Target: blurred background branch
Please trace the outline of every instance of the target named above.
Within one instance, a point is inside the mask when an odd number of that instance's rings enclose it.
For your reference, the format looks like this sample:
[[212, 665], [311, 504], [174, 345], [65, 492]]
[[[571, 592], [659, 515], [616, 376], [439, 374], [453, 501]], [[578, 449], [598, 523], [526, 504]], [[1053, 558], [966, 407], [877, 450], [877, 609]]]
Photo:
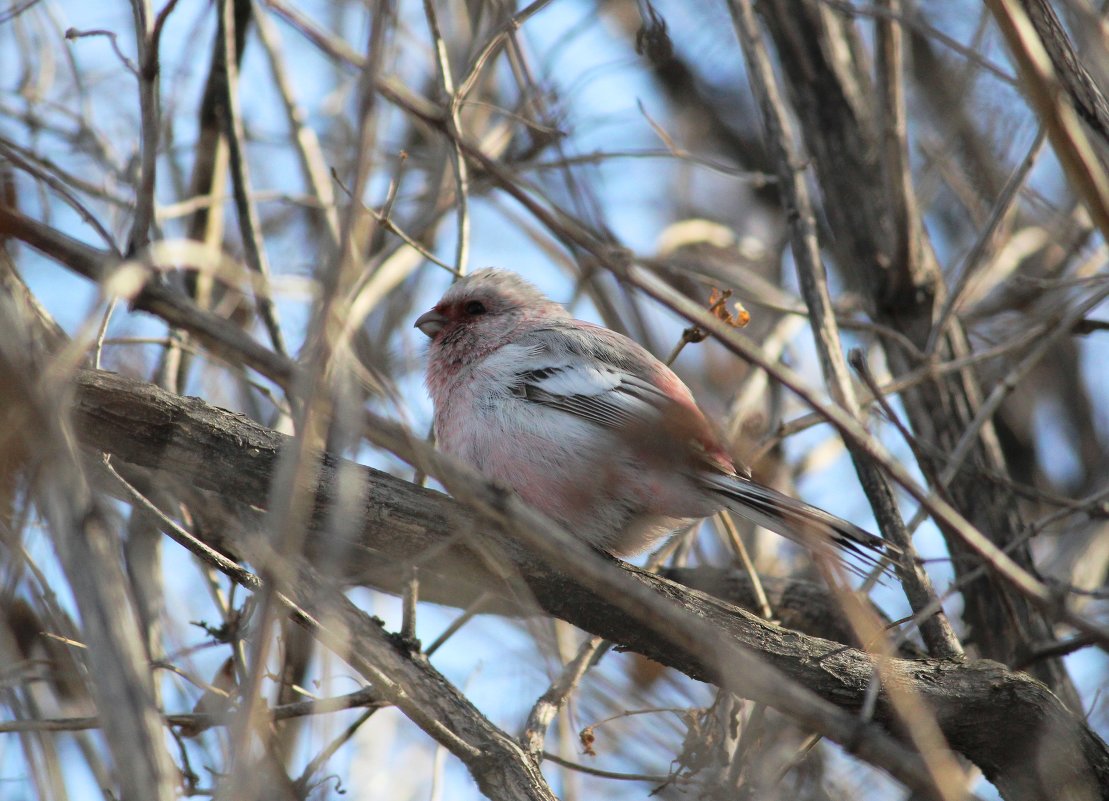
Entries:
[[[1106, 266], [1109, 24], [1089, 0], [990, 0], [989, 4], [827, 0], [697, 3], [668, 0], [476, 0], [84, 4], [17, 2], [0, 15], [0, 645], [4, 658], [0, 765], [24, 797], [491, 798], [888, 798], [909, 786], [922, 797], [1109, 798], [1106, 706], [1109, 549], [1109, 358]], [[756, 477], [892, 538], [918, 558], [900, 578], [836, 579], [792, 546], [737, 520], [682, 531], [639, 569], [596, 555], [430, 449], [421, 341], [410, 324], [469, 265], [514, 268], [580, 316], [626, 333], [673, 364]], [[742, 334], [712, 304], [725, 289], [751, 313]]]

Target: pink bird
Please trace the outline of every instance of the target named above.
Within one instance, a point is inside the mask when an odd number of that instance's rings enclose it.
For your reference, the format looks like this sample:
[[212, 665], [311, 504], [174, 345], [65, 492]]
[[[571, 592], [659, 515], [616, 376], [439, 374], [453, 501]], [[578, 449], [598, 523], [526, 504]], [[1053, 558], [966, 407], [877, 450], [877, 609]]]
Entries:
[[426, 381], [434, 406], [434, 426], [438, 447], [519, 494], [521, 498], [583, 540], [616, 556], [638, 553], [685, 524], [726, 508], [752, 521], [815, 550], [845, 549], [873, 564], [877, 555], [893, 551], [883, 540], [850, 523], [753, 481], [746, 467], [738, 466], [724, 449], [686, 386], [669, 368], [631, 339], [608, 329], [572, 318], [568, 311], [515, 273], [486, 268], [459, 280], [414, 325], [431, 339]]

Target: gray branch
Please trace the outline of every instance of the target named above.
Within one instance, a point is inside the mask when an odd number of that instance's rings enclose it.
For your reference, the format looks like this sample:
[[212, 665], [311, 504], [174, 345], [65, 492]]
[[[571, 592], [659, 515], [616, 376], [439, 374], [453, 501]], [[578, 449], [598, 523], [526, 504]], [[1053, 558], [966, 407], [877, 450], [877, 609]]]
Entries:
[[[1009, 800], [1051, 797], [1094, 798], [1109, 792], [1109, 749], [1040, 682], [995, 662], [894, 659], [888, 663], [888, 674], [931, 707], [949, 744], [981, 768]], [[264, 507], [272, 475], [286, 438], [238, 415], [113, 374], [87, 371], [78, 374], [74, 411], [79, 436], [87, 446], [111, 453], [114, 458], [214, 495], [232, 504]], [[488, 589], [502, 593], [501, 609], [510, 605], [517, 589], [472, 543], [485, 526], [473, 512], [446, 496], [368, 468], [341, 463], [361, 474], [365, 501], [362, 528], [344, 560], [346, 578], [397, 593], [407, 565], [419, 562], [425, 598], [460, 604]], [[714, 629], [723, 648], [735, 645], [759, 655], [766, 664], [844, 710], [860, 710], [873, 674], [873, 656], [842, 644], [782, 629], [718, 599], [614, 561], [612, 565], [629, 583], [661, 596]], [[549, 613], [700, 680], [717, 682], [725, 670], [713, 654], [675, 646], [568, 570], [556, 570], [536, 560], [522, 559], [515, 565], [536, 603]], [[320, 531], [339, 462], [326, 464], [318, 494]], [[250, 539], [207, 543], [249, 557]], [[892, 711], [883, 691], [874, 714], [879, 723], [890, 724]], [[750, 697], [773, 704], [782, 700], [768, 697], [752, 677]]]

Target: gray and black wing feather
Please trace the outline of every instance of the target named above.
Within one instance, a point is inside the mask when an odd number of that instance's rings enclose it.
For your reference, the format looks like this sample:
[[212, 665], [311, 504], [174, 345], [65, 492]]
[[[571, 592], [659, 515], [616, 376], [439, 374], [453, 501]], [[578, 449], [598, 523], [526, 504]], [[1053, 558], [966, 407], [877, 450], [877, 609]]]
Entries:
[[512, 393], [521, 398], [569, 413], [607, 428], [620, 430], [640, 424], [646, 417], [658, 415], [669, 399], [646, 381], [620, 371], [594, 368], [584, 369], [579, 365], [545, 367], [516, 374]]
[[900, 554], [899, 550], [887, 541], [843, 519], [742, 476], [718, 474], [706, 477], [707, 487], [722, 499], [729, 509], [753, 522], [810, 548], [821, 549], [831, 545], [869, 566], [881, 566], [885, 559], [897, 562]]

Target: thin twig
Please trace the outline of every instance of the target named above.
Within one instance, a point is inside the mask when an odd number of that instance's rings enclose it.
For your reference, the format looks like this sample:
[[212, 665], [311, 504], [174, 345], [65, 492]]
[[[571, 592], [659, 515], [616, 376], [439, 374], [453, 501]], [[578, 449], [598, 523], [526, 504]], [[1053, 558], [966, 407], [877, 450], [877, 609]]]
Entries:
[[598, 637], [590, 637], [585, 640], [580, 647], [577, 654], [564, 668], [560, 674], [534, 704], [528, 716], [524, 731], [520, 739], [526, 750], [535, 757], [543, 753], [547, 728], [592, 665], [605, 647], [605, 641]]
[[1013, 171], [993, 206], [989, 217], [964, 260], [957, 282], [950, 291], [929, 334], [929, 338], [924, 350], [929, 354], [933, 354], [945, 331], [950, 315], [955, 312], [974, 275], [985, 260], [996, 240], [1000, 228], [1011, 212], [1023, 186], [1036, 162], [1046, 138], [1046, 130], [1041, 126], [1022, 163]]
[[111, 234], [85, 204], [80, 201], [63, 183], [67, 176], [56, 176], [47, 171], [50, 162], [45, 162], [42, 167], [30, 161], [32, 154], [5, 140], [0, 140], [0, 154], [3, 158], [52, 188], [66, 204], [73, 208], [85, 223], [89, 225], [113, 253], [122, 257], [122, 251]]
[[223, 132], [228, 145], [228, 164], [232, 179], [232, 191], [235, 202], [245, 260], [250, 269], [258, 275], [262, 282], [262, 291], [254, 292], [258, 313], [264, 323], [275, 353], [286, 355], [284, 338], [268, 286], [271, 274], [257, 210], [252, 197], [250, 175], [244, 148], [245, 132], [240, 108], [238, 62], [236, 57], [235, 0], [219, 0], [222, 60], [226, 73], [224, 103], [217, 106], [222, 112]]
[[[148, 0], [132, 0], [137, 50], [140, 66], [138, 70], [141, 129], [141, 158], [140, 179], [136, 194], [135, 214], [126, 252], [129, 257], [148, 245], [154, 218], [158, 147], [161, 136], [161, 123], [158, 40], [152, 36], [153, 24]], [[113, 47], [116, 40], [112, 37]]]
[[482, 592], [463, 612], [450, 623], [447, 627], [424, 651], [425, 655], [429, 658], [470, 620], [492, 601], [493, 595], [488, 592]]
[[307, 184], [318, 205], [333, 252], [337, 252], [339, 245], [339, 221], [335, 196], [330, 180], [326, 161], [316, 132], [306, 121], [306, 114], [294, 96], [294, 91], [280, 47], [280, 39], [277, 29], [268, 15], [259, 12], [255, 17], [256, 30], [268, 60], [275, 85], [282, 100], [287, 120], [293, 135], [292, 141], [296, 149]]
[[432, 38], [436, 56], [436, 63], [440, 84], [448, 104], [448, 135], [451, 152], [451, 164], [456, 185], [457, 203], [457, 227], [454, 271], [460, 276], [465, 274], [467, 266], [470, 238], [469, 185], [469, 168], [460, 146], [462, 128], [460, 110], [461, 93], [456, 92], [446, 44], [442, 36], [432, 0], [423, 0], [424, 11]]
[[[372, 710], [392, 706], [380, 699], [375, 689], [364, 688], [342, 696], [295, 702], [274, 707], [268, 712], [269, 720], [277, 721], [367, 707]], [[98, 716], [58, 718], [34, 720], [23, 720], [0, 722], [0, 733], [27, 732], [68, 732], [100, 728], [101, 722]], [[167, 714], [163, 716], [167, 725], [186, 728], [195, 733], [216, 726], [228, 725], [234, 713], [191, 713]]]
[[[1109, 286], [1105, 286], [1079, 302], [1068, 311], [1057, 311], [1043, 326], [1047, 332], [1038, 338], [1035, 345], [1003, 378], [980, 405], [974, 417], [951, 452], [944, 469], [940, 474], [938, 487], [947, 487], [959, 473], [964, 462], [975, 446], [980, 430], [991, 421], [1005, 399], [1040, 361], [1053, 351], [1058, 341], [1068, 336], [1075, 325], [1109, 296]], [[927, 512], [923, 505], [910, 524], [911, 529], [919, 524]]]
[[419, 595], [419, 580], [418, 567], [413, 566], [409, 570], [409, 575], [404, 584], [404, 589], [402, 597], [402, 622], [400, 632], [402, 639], [409, 643], [416, 643], [416, 624], [417, 606]]
[[374, 706], [368, 709], [349, 725], [314, 757], [310, 760], [294, 783], [294, 787], [306, 795], [309, 782], [338, 750], [342, 745], [346, 744], [373, 715], [379, 707]]
[[104, 314], [96, 336], [94, 352], [93, 365], [95, 369], [101, 369], [101, 357], [107, 331], [110, 321], [118, 302], [118, 297], [112, 297]]
[[760, 615], [769, 622], [774, 620], [773, 612], [757, 571], [734, 521], [729, 513], [724, 510], [716, 514], [715, 519], [724, 531], [728, 542], [740, 560], [741, 565], [751, 581]]
[[70, 28], [65, 31], [65, 39], [73, 41], [81, 38], [100, 37], [108, 38], [113, 51], [128, 72], [135, 76], [140, 78], [140, 73], [134, 62], [124, 54], [119, 46], [117, 34], [113, 31], [102, 29], [79, 30], [75, 28]]
[[661, 774], [636, 774], [608, 771], [576, 763], [554, 754], [546, 751], [543, 754], [543, 759], [568, 769], [601, 778], [625, 781], [638, 781], [656, 783], [674, 783], [683, 781], [681, 777], [677, 777]]
[[548, 5], [552, 0], [534, 0], [529, 5], [519, 11], [505, 22], [497, 33], [492, 36], [477, 55], [465, 78], [460, 82], [457, 94], [460, 103], [465, 101], [479, 78], [486, 64], [496, 53], [510, 35], [521, 27], [528, 19]]

